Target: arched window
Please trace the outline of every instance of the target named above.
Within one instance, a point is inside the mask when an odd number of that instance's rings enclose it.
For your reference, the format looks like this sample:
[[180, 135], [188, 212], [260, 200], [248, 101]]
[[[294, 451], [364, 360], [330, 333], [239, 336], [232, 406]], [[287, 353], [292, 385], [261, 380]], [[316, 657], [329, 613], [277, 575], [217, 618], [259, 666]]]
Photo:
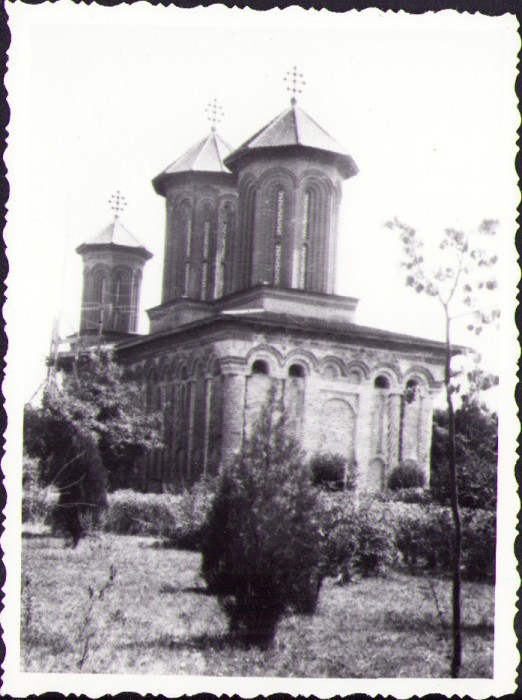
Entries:
[[284, 235], [285, 221], [285, 192], [282, 188], [278, 188], [274, 193], [274, 211], [275, 213], [273, 225], [273, 231], [275, 239], [274, 244], [273, 273], [273, 285], [281, 285], [282, 261], [282, 243]]
[[404, 393], [404, 397], [405, 401], [409, 404], [414, 402], [417, 396], [418, 390], [418, 383], [415, 379], [411, 379], [406, 383], [406, 388]]
[[97, 272], [94, 279], [93, 302], [99, 304], [103, 304], [106, 302], [107, 286], [107, 276], [105, 272]]
[[375, 378], [374, 384], [375, 388], [382, 389], [388, 389], [390, 388], [390, 384], [389, 380], [386, 376], [382, 375], [380, 375]]
[[223, 208], [221, 214], [221, 222], [218, 239], [216, 259], [216, 273], [215, 280], [214, 297], [217, 298], [230, 291], [230, 271], [232, 247], [231, 235], [233, 236], [235, 228], [235, 214], [234, 209], [231, 203], [227, 203]]
[[229, 276], [233, 278], [230, 291], [246, 288], [251, 284], [251, 270], [252, 244], [256, 215], [256, 187], [255, 183], [250, 181], [245, 184], [240, 192], [240, 199], [244, 202], [242, 206], [241, 221], [241, 226], [237, 227], [236, 232], [236, 244], [233, 251], [234, 259], [233, 269], [229, 272]]
[[263, 375], [269, 375], [269, 370], [268, 363], [264, 360], [254, 360], [254, 362], [252, 365], [252, 374]]
[[278, 238], [282, 237], [284, 233], [284, 224], [285, 202], [285, 191], [280, 187], [276, 192], [276, 203], [275, 209], [276, 213], [275, 220], [275, 236]]
[[204, 300], [208, 298], [209, 276], [209, 259], [211, 240], [211, 226], [212, 210], [209, 204], [205, 204], [203, 211], [202, 227], [201, 234], [201, 243], [202, 247], [201, 254], [201, 267], [200, 290], [200, 298]]
[[294, 364], [290, 366], [289, 371], [288, 373], [289, 377], [298, 378], [304, 378], [305, 376], [305, 372], [304, 367], [300, 364]]
[[180, 217], [181, 225], [181, 232], [182, 254], [181, 259], [184, 260], [182, 271], [182, 277], [183, 281], [182, 288], [184, 296], [188, 296], [190, 291], [191, 275], [191, 268], [192, 240], [192, 208], [189, 202], [184, 202], [181, 207]]
[[105, 314], [105, 309], [108, 299], [107, 271], [102, 269], [95, 272], [94, 277], [93, 291], [91, 311], [91, 322], [92, 328], [98, 328], [101, 323], [102, 327], [106, 319]]
[[301, 246], [299, 266], [299, 277], [298, 288], [305, 288], [308, 280], [308, 270], [309, 248], [314, 237], [314, 227], [316, 226], [317, 214], [317, 194], [314, 189], [309, 188], [304, 192], [303, 203], [302, 225], [301, 236]]

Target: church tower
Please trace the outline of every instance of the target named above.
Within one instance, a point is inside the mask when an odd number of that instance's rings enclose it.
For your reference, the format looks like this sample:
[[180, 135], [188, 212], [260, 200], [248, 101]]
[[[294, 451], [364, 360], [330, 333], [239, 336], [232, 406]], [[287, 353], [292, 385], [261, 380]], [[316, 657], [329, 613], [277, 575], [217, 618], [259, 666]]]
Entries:
[[231, 151], [230, 146], [217, 134], [216, 127], [222, 113], [215, 99], [207, 108], [212, 126], [209, 134], [193, 146], [153, 180], [154, 191], [166, 198], [166, 227], [162, 297], [162, 304], [185, 298], [195, 300], [210, 301], [230, 291], [228, 282], [229, 274], [227, 270], [231, 267], [237, 207], [236, 179], [224, 162]]
[[138, 312], [143, 268], [145, 263], [152, 255], [128, 230], [120, 221], [119, 216], [125, 205], [125, 200], [118, 191], [109, 201], [115, 213], [113, 222], [96, 235], [76, 248], [76, 252], [82, 257], [84, 270], [80, 328], [80, 336], [123, 335], [137, 333]]
[[239, 212], [230, 285], [231, 290], [236, 291], [262, 284], [283, 288], [330, 294], [334, 292], [338, 208], [340, 204], [342, 181], [356, 174], [358, 169], [350, 155], [321, 127], [298, 106], [296, 98], [298, 74], [294, 68], [291, 106], [225, 158], [225, 165], [238, 176]]

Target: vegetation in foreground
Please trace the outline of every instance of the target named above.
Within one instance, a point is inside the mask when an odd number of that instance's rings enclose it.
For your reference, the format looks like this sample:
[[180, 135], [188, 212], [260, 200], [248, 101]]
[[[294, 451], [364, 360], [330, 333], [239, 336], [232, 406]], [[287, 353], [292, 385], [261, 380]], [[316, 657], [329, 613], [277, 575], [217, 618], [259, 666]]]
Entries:
[[[44, 534], [23, 539], [22, 670], [29, 672], [77, 672], [81, 668], [83, 672], [320, 677], [368, 678], [375, 677], [446, 677], [451, 649], [451, 583], [447, 578], [415, 576], [392, 572], [385, 578], [367, 578], [346, 586], [337, 586], [331, 577], [323, 581], [315, 616], [289, 615], [280, 622], [273, 646], [265, 650], [235, 645], [227, 634], [227, 618], [213, 596], [204, 595], [200, 574], [201, 558], [198, 553], [161, 548], [153, 538], [104, 534], [83, 539], [75, 549], [63, 547], [63, 539]], [[463, 583], [463, 677], [492, 677], [494, 588], [488, 583], [467, 582]]]

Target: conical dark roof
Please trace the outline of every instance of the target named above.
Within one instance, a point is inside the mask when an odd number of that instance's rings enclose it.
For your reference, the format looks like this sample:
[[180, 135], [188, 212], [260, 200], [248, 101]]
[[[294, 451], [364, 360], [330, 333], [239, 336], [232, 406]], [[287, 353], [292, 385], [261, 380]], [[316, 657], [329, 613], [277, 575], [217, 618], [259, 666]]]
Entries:
[[76, 250], [80, 254], [88, 248], [109, 245], [135, 249], [149, 259], [152, 255], [145, 247], [121, 222], [117, 217], [113, 222], [99, 232], [94, 236], [78, 246]]
[[157, 193], [162, 194], [162, 184], [167, 177], [173, 175], [190, 172], [215, 173], [220, 173], [231, 174], [231, 172], [224, 163], [226, 157], [230, 154], [232, 150], [231, 146], [222, 139], [217, 132], [211, 131], [209, 135], [194, 145], [175, 161], [157, 176], [153, 179], [153, 184]]
[[238, 160], [246, 155], [262, 150], [274, 148], [289, 147], [302, 147], [324, 152], [333, 155], [342, 167], [345, 177], [350, 177], [358, 172], [357, 166], [347, 151], [314, 120], [293, 102], [290, 108], [284, 111], [256, 133], [225, 159], [225, 165], [231, 167]]

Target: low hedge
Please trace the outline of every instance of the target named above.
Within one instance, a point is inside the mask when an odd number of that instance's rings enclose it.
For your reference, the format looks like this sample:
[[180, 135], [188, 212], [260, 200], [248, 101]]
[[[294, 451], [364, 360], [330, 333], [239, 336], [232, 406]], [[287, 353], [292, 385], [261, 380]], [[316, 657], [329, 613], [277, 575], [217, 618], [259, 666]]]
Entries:
[[[351, 580], [355, 575], [365, 576], [385, 575], [390, 568], [398, 564], [413, 572], [450, 573], [452, 564], [453, 538], [453, 525], [450, 508], [428, 502], [409, 502], [395, 499], [401, 496], [396, 493], [393, 498], [377, 498], [346, 492], [319, 492], [320, 525], [322, 536], [322, 567], [324, 575], [337, 577], [344, 582]], [[103, 529], [121, 534], [157, 536], [168, 546], [198, 550], [205, 535], [204, 525], [214, 497], [214, 483], [202, 481], [181, 494], [144, 494], [131, 491], [117, 491], [109, 495], [109, 507], [103, 518]], [[462, 574], [466, 579], [492, 581], [495, 573], [495, 512], [475, 509], [462, 509], [463, 541]], [[419, 501], [428, 496], [415, 489]]]
[[141, 493], [130, 490], [119, 490], [109, 494], [109, 507], [103, 518], [103, 529], [117, 534], [134, 535], [143, 535], [163, 537], [175, 526], [181, 495], [165, 494]]
[[167, 545], [190, 549], [198, 549], [201, 542], [202, 529], [213, 498], [213, 483], [206, 481], [201, 481], [193, 487], [179, 494], [162, 493], [164, 494], [140, 493], [130, 490], [118, 490], [109, 495], [109, 507], [103, 518], [103, 529], [118, 534], [156, 536], [163, 539]]
[[[322, 494], [323, 511], [322, 524], [325, 575], [338, 576], [341, 581], [349, 581], [355, 573], [362, 576], [381, 575], [398, 563], [412, 572], [431, 572], [439, 574], [451, 573], [453, 557], [453, 523], [450, 509], [439, 505], [386, 501], [365, 497], [357, 498], [348, 494]], [[493, 581], [495, 573], [495, 513], [490, 511], [462, 509], [462, 576], [469, 580]]]
[[385, 574], [390, 567], [397, 562], [398, 552], [395, 546], [393, 525], [388, 516], [386, 511], [378, 501], [368, 498], [359, 498], [347, 493], [342, 494], [321, 494], [323, 547], [323, 574], [338, 577], [341, 582], [350, 581], [354, 575], [368, 576]]

